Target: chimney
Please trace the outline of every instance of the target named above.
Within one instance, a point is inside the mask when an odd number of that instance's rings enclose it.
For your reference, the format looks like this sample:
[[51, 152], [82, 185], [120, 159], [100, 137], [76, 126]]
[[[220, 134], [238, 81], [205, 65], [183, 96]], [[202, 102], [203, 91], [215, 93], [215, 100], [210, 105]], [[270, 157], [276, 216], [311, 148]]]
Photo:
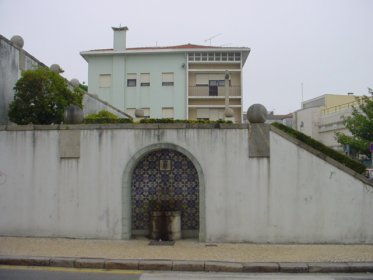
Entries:
[[114, 32], [114, 41], [113, 45], [114, 51], [125, 51], [126, 49], [126, 33], [129, 29], [125, 26], [126, 27], [112, 27], [112, 28]]

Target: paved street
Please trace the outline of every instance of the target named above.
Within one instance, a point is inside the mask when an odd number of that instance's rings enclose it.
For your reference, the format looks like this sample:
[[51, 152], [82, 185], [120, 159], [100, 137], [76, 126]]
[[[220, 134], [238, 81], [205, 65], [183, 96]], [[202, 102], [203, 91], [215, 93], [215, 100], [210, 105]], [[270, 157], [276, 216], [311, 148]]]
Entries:
[[135, 280], [139, 279], [141, 275], [141, 271], [109, 271], [94, 269], [82, 269], [60, 268], [31, 267], [18, 267], [0, 266], [0, 279], [3, 280], [41, 280], [39, 279], [48, 280]]
[[181, 273], [175, 272], [149, 272], [143, 274], [140, 278], [140, 280], [166, 280], [177, 279], [179, 280], [188, 279], [209, 280], [214, 279], [223, 280], [236, 279], [259, 280], [298, 280], [302, 279], [307, 280], [373, 280], [373, 274], [302, 274], [298, 273], [294, 274], [276, 273], [263, 273], [259, 274], [255, 273], [250, 274], [248, 273], [213, 273], [209, 272], [199, 273], [189, 273], [185, 272]]
[[5, 280], [21, 280], [25, 279], [32, 280], [37, 280], [41, 279], [50, 280], [122, 280], [141, 280], [194, 279], [204, 280], [217, 279], [221, 280], [230, 279], [266, 280], [293, 280], [297, 279], [312, 280], [373, 280], [373, 274], [309, 274], [263, 273], [259, 274], [253, 273], [224, 273], [202, 272], [160, 272], [128, 271], [88, 269], [55, 268], [35, 267], [20, 267], [0, 266], [0, 279]]

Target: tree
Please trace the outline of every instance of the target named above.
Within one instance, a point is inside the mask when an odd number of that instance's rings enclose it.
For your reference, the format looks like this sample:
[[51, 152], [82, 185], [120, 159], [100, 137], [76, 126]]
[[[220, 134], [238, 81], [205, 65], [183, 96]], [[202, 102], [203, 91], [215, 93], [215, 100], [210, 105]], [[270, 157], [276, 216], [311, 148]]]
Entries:
[[354, 106], [352, 110], [352, 115], [344, 119], [344, 123], [347, 129], [351, 132], [352, 136], [349, 136], [342, 133], [336, 133], [336, 137], [338, 142], [344, 145], [349, 145], [352, 150], [359, 153], [368, 155], [370, 154], [369, 147], [369, 143], [373, 143], [373, 92], [370, 88], [369, 91], [371, 97], [365, 96], [357, 97], [358, 106]]
[[78, 87], [74, 88], [73, 91], [68, 88], [68, 84], [66, 80], [58, 74], [45, 67], [41, 67], [35, 70], [24, 71], [21, 77], [17, 82], [14, 88], [15, 92], [14, 100], [9, 106], [9, 110], [8, 114], [10, 121], [20, 124], [27, 124], [31, 123], [36, 124], [41, 124], [62, 123], [64, 111], [68, 105], [77, 105], [82, 108], [82, 92]]

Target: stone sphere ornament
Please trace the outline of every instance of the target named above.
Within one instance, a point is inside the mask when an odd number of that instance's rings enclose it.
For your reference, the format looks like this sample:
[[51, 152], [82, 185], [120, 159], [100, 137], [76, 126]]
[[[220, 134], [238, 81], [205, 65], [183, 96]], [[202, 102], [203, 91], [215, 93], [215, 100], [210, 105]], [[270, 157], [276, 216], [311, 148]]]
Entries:
[[144, 118], [144, 110], [142, 109], [136, 109], [135, 112], [135, 117], [138, 118]]
[[70, 84], [74, 87], [78, 87], [80, 84], [79, 80], [75, 78], [74, 78], [70, 80]]
[[234, 112], [233, 109], [232, 109], [228, 107], [229, 108], [226, 108], [224, 112], [224, 116], [227, 118], [230, 118], [234, 116]]
[[83, 110], [78, 106], [76, 105], [70, 105], [65, 109], [64, 114], [64, 123], [69, 124], [80, 124], [83, 122], [84, 118]]
[[266, 107], [261, 104], [254, 104], [250, 106], [247, 111], [247, 118], [250, 123], [263, 123], [266, 121], [268, 113], [267, 112]]
[[62, 73], [64, 72], [60, 66], [61, 65], [56, 64], [52, 64], [50, 67], [50, 70], [54, 72], [60, 74], [58, 73]]
[[24, 44], [24, 41], [22, 37], [18, 35], [14, 35], [11, 39], [11, 42], [16, 46], [19, 48], [23, 48]]

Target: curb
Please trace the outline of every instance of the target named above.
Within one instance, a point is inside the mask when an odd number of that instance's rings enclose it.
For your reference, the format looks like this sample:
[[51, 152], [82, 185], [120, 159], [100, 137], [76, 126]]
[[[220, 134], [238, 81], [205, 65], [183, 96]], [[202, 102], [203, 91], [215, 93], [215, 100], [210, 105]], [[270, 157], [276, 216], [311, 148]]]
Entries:
[[0, 256], [0, 265], [29, 266], [39, 266], [56, 267], [79, 268], [113, 269], [134, 270], [184, 271], [195, 272], [236, 272], [259, 273], [353, 273], [373, 273], [373, 262], [337, 262], [333, 263], [325, 262], [237, 262], [215, 261], [199, 261], [177, 260], [168, 260], [120, 259], [91, 258], [69, 257], [39, 257], [17, 256]]

